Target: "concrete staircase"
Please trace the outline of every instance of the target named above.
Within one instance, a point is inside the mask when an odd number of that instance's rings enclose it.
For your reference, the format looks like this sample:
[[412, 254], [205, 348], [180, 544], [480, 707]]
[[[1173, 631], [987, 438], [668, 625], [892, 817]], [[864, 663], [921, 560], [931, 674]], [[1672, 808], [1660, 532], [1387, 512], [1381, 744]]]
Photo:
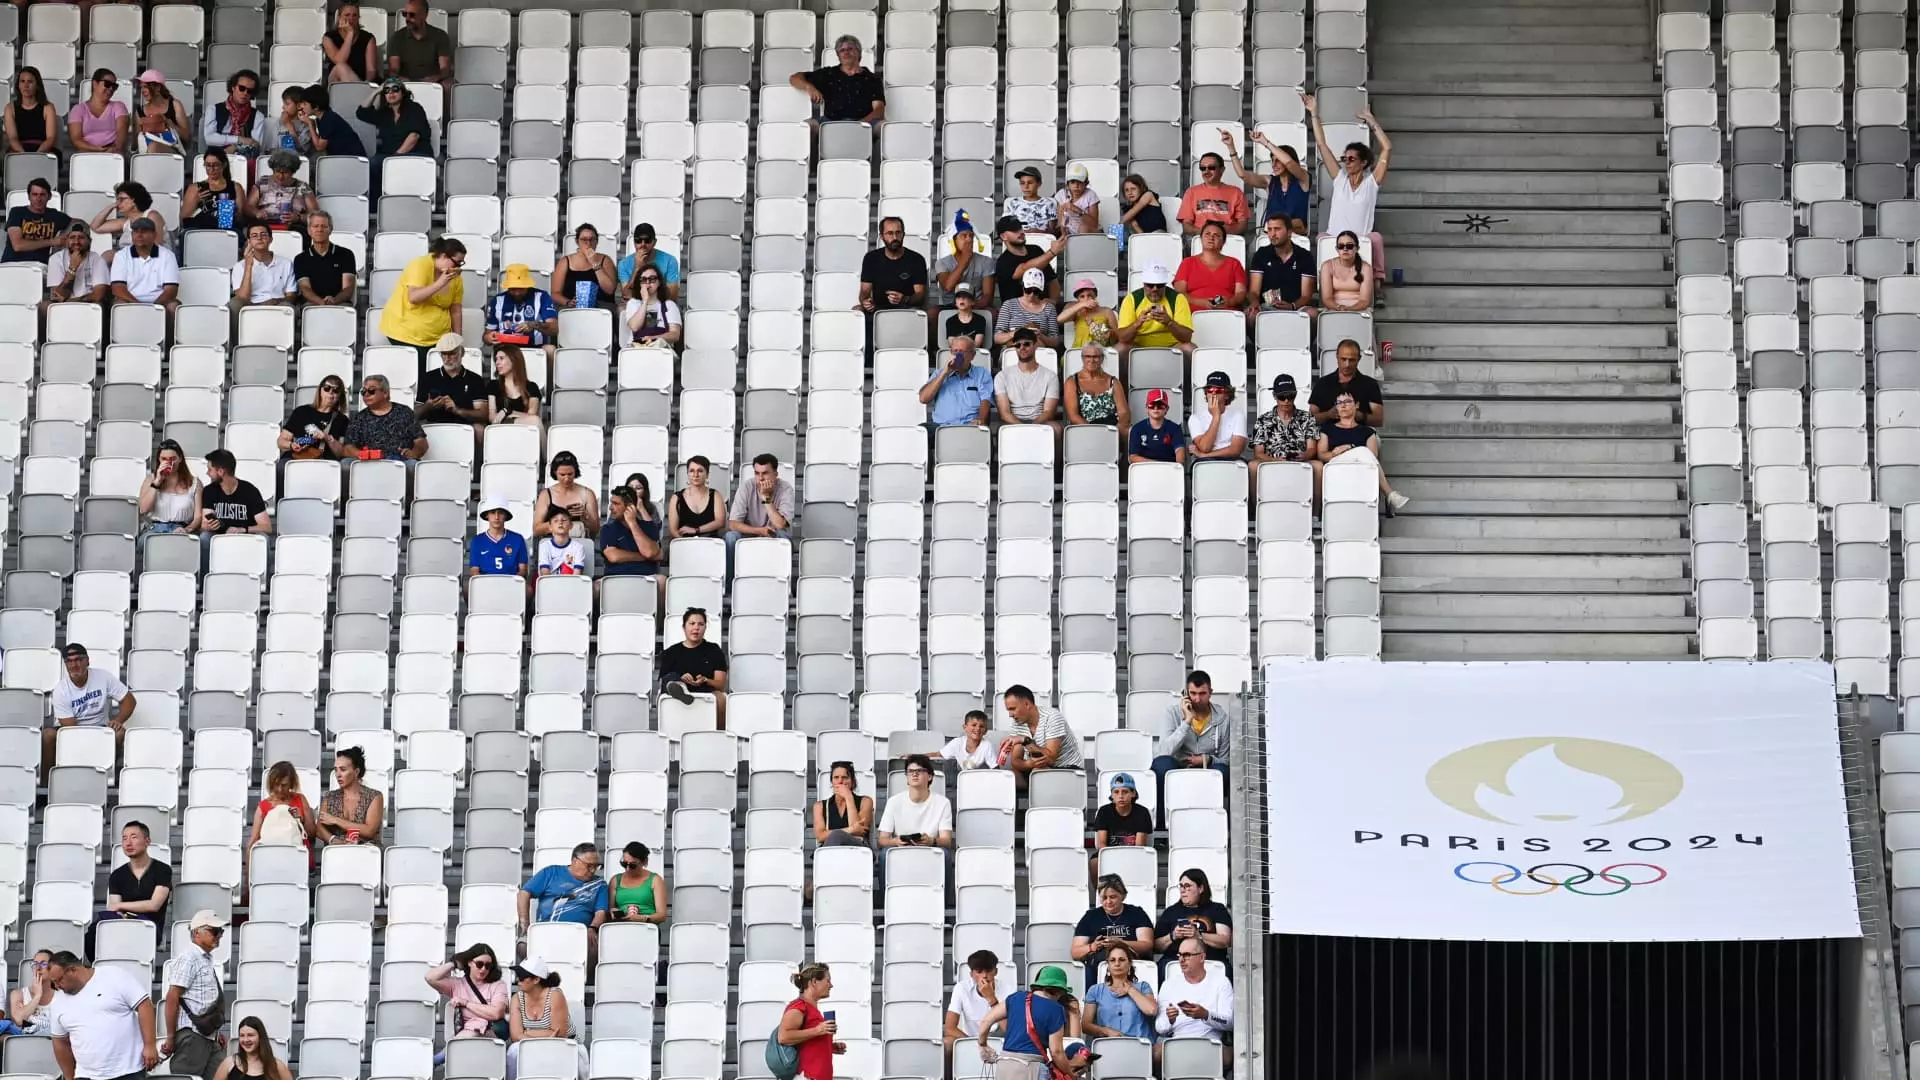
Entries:
[[1388, 401], [1382, 449], [1391, 481], [1416, 501], [1395, 520], [1383, 522], [1383, 652], [1386, 659], [1684, 658], [1692, 651], [1678, 377], [1671, 341], [1674, 318], [1662, 205], [1664, 173], [1651, 25], [1644, 0], [1375, 0], [1370, 31], [1371, 105], [1395, 144], [1378, 218], [1391, 266], [1405, 271], [1377, 318], [1377, 339], [1393, 342], [1393, 359], [1382, 371]]

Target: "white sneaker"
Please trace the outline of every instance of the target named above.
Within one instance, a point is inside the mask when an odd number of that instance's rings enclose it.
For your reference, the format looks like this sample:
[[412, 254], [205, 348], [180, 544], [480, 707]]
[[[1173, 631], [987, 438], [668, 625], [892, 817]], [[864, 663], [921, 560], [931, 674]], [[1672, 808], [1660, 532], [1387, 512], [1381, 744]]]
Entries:
[[1393, 491], [1388, 493], [1387, 497], [1389, 506], [1396, 511], [1404, 509], [1411, 501], [1409, 497], [1397, 491]]

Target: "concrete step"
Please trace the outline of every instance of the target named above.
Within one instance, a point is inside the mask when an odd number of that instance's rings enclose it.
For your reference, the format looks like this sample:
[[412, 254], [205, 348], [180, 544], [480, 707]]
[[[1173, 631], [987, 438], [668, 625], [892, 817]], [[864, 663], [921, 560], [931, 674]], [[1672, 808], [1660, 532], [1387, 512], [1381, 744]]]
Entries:
[[1570, 618], [1666, 618], [1686, 616], [1687, 598], [1670, 595], [1628, 595], [1601, 593], [1548, 595], [1532, 594], [1486, 594], [1471, 596], [1424, 593], [1382, 593], [1382, 617], [1443, 617], [1452, 616]]
[[1575, 500], [1544, 498], [1530, 499], [1496, 497], [1489, 499], [1432, 499], [1413, 503], [1399, 514], [1407, 516], [1505, 516], [1529, 519], [1547, 516], [1577, 517], [1588, 516], [1626, 516], [1685, 517], [1689, 505], [1681, 500]]
[[1445, 193], [1454, 196], [1453, 206], [1479, 206], [1476, 201], [1458, 196], [1487, 194], [1618, 195], [1661, 195], [1666, 179], [1663, 170], [1631, 173], [1557, 172], [1498, 170], [1451, 170], [1438, 172], [1416, 169], [1395, 169], [1392, 174], [1392, 182], [1382, 190], [1382, 200], [1391, 192], [1430, 194]]
[[1577, 46], [1596, 41], [1607, 41], [1615, 48], [1637, 47], [1644, 50], [1651, 38], [1645, 18], [1636, 23], [1608, 23], [1598, 20], [1573, 20], [1568, 18], [1512, 24], [1416, 22], [1396, 17], [1384, 20], [1369, 33], [1368, 43], [1370, 50], [1408, 45], [1446, 45], [1526, 47], [1530, 55], [1537, 46]]
[[1585, 422], [1569, 423], [1552, 421], [1516, 422], [1469, 421], [1417, 423], [1394, 420], [1391, 434], [1433, 437], [1468, 436], [1519, 438], [1613, 439], [1628, 438], [1678, 440], [1683, 432], [1680, 424], [1614, 423]]
[[1606, 307], [1549, 307], [1527, 308], [1483, 307], [1437, 307], [1417, 303], [1414, 297], [1400, 298], [1399, 292], [1414, 292], [1417, 286], [1405, 286], [1390, 290], [1393, 317], [1424, 322], [1455, 322], [1475, 324], [1548, 320], [1560, 323], [1604, 323], [1608, 324], [1641, 323], [1671, 328], [1675, 325], [1674, 311], [1663, 307], [1610, 308]]
[[1400, 167], [1423, 170], [1460, 170], [1493, 169], [1533, 172], [1555, 171], [1644, 172], [1664, 169], [1667, 162], [1663, 155], [1612, 156], [1527, 154], [1514, 156], [1490, 155], [1468, 155], [1424, 152], [1401, 153], [1396, 145], [1393, 164]]
[[1516, 554], [1399, 554], [1382, 552], [1382, 577], [1490, 576], [1496, 579], [1553, 578], [1580, 578], [1585, 577], [1666, 580], [1681, 578], [1685, 573], [1685, 560], [1677, 555], [1595, 555], [1538, 553]]
[[1670, 425], [1676, 421], [1677, 406], [1664, 402], [1619, 401], [1615, 402], [1484, 399], [1436, 400], [1402, 400], [1393, 396], [1390, 381], [1386, 384], [1388, 403], [1388, 423], [1395, 429], [1402, 424], [1477, 422], [1486, 423], [1550, 423], [1566, 425], [1594, 424], [1611, 426]]
[[[1462, 180], [1458, 189], [1435, 188], [1435, 184], [1454, 183], [1450, 181], [1425, 180], [1422, 188], [1402, 191], [1391, 187], [1383, 191], [1377, 206], [1383, 209], [1416, 209], [1444, 207], [1454, 210], [1454, 216], [1469, 213], [1498, 216], [1510, 211], [1533, 210], [1574, 211], [1589, 214], [1603, 211], [1644, 210], [1665, 206], [1664, 196], [1656, 192], [1569, 192], [1536, 190], [1513, 192], [1488, 190], [1486, 179]], [[1465, 174], [1427, 173], [1428, 177], [1451, 177]], [[1537, 178], [1555, 175], [1535, 172], [1530, 177]], [[1579, 177], [1585, 174], [1567, 173], [1568, 177]]]
[[1442, 118], [1464, 120], [1520, 119], [1535, 122], [1526, 131], [1555, 130], [1553, 122], [1565, 120], [1656, 120], [1658, 116], [1658, 96], [1644, 99], [1609, 97], [1526, 96], [1509, 94], [1491, 95], [1444, 95], [1371, 91], [1369, 105], [1384, 124], [1423, 118]]
[[1679, 484], [1671, 480], [1629, 478], [1449, 477], [1411, 476], [1404, 478], [1392, 472], [1390, 459], [1387, 463], [1396, 488], [1414, 499], [1416, 508], [1426, 501], [1531, 500], [1575, 500], [1591, 502], [1676, 500], [1680, 498]]
[[[1397, 140], [1405, 134], [1419, 132], [1446, 133], [1469, 133], [1647, 134], [1662, 131], [1662, 122], [1656, 117], [1622, 118], [1594, 117], [1561, 117], [1542, 120], [1496, 116], [1456, 116], [1390, 115], [1375, 105], [1376, 114]], [[1494, 100], [1498, 99], [1468, 98], [1442, 100]], [[1621, 98], [1604, 100], [1630, 101], [1634, 99]]]
[[1572, 25], [1593, 28], [1608, 27], [1607, 33], [1629, 33], [1647, 26], [1646, 11], [1629, 5], [1576, 5], [1578, 12], [1566, 10], [1568, 5], [1551, 4], [1533, 5], [1470, 4], [1466, 5], [1421, 3], [1395, 4], [1387, 7], [1375, 5], [1374, 9], [1381, 17], [1375, 34], [1399, 26], [1472, 26], [1490, 28]]
[[[1589, 248], [1594, 247], [1657, 247], [1664, 252], [1671, 248], [1663, 210], [1613, 212], [1600, 217], [1573, 215], [1554, 210], [1504, 209], [1493, 212], [1476, 202], [1462, 200], [1458, 205], [1444, 204], [1440, 207], [1380, 207], [1375, 225], [1396, 243], [1423, 244], [1431, 237], [1456, 237], [1463, 243], [1491, 243], [1502, 246], [1524, 244], [1522, 237], [1539, 237], [1541, 246]], [[1397, 186], [1399, 174], [1394, 172], [1383, 196]], [[1469, 232], [1469, 220], [1477, 229]]]
[[[1546, 76], [1529, 81], [1489, 79], [1487, 70], [1441, 78], [1423, 77], [1403, 71], [1391, 71], [1394, 77], [1368, 81], [1369, 95], [1392, 94], [1424, 94], [1459, 97], [1599, 97], [1612, 96], [1659, 99], [1662, 86], [1651, 78], [1651, 64], [1645, 64], [1640, 80], [1574, 81], [1557, 82]], [[1568, 72], [1568, 80], [1576, 78], [1574, 73]]]
[[[1467, 384], [1489, 384], [1493, 392], [1503, 396], [1575, 396], [1623, 394], [1678, 394], [1674, 366], [1654, 363], [1634, 364], [1419, 360], [1400, 357], [1397, 349], [1391, 372], [1396, 396], [1419, 396], [1423, 393], [1409, 388], [1425, 385], [1438, 387], [1429, 393], [1434, 396], [1467, 396], [1446, 393], [1445, 387]], [[1536, 394], [1519, 388], [1552, 383], [1553, 392]]]
[[1612, 381], [1531, 383], [1519, 381], [1479, 382], [1446, 381], [1442, 382], [1409, 381], [1396, 377], [1393, 384], [1393, 398], [1522, 398], [1672, 401], [1680, 400], [1681, 388], [1677, 383], [1641, 383]]
[[1418, 132], [1394, 137], [1393, 166], [1403, 168], [1408, 158], [1421, 155], [1454, 155], [1466, 157], [1516, 157], [1523, 156], [1613, 158], [1662, 158], [1662, 147], [1659, 135], [1603, 134], [1570, 135], [1530, 131], [1521, 133], [1440, 133]]
[[[1408, 541], [1510, 540], [1582, 543], [1598, 540], [1677, 540], [1682, 530], [1680, 520], [1648, 517], [1518, 518], [1501, 517], [1459, 518], [1407, 513], [1383, 523], [1386, 534], [1382, 542], [1404, 543]], [[1396, 475], [1405, 475], [1404, 469], [1397, 469]]]
[[1401, 461], [1487, 465], [1496, 464], [1535, 464], [1568, 467], [1579, 465], [1653, 466], [1670, 464], [1679, 460], [1675, 447], [1655, 439], [1535, 439], [1479, 437], [1425, 438], [1405, 435], [1398, 424], [1390, 423], [1382, 447], [1391, 465]]
[[[1426, 360], [1460, 362], [1496, 361], [1526, 363], [1660, 363], [1669, 368], [1673, 367], [1673, 353], [1670, 346], [1625, 346], [1601, 344], [1570, 344], [1562, 345], [1529, 343], [1476, 346], [1464, 343], [1422, 344], [1418, 342], [1396, 342], [1394, 364], [1410, 360]], [[1396, 340], [1389, 336], [1383, 340]]]
[[1644, 616], [1640, 617], [1525, 615], [1462, 615], [1409, 615], [1383, 616], [1383, 631], [1400, 633], [1446, 633], [1471, 634], [1477, 637], [1492, 634], [1591, 634], [1612, 636], [1619, 634], [1689, 634], [1698, 627], [1693, 616]]
[[1563, 555], [1665, 555], [1684, 556], [1690, 553], [1690, 541], [1679, 538], [1605, 537], [1573, 536], [1436, 538], [1387, 536], [1381, 540], [1383, 554], [1432, 555], [1519, 555], [1540, 554]]
[[1670, 318], [1668, 325], [1625, 325], [1615, 327], [1598, 336], [1591, 327], [1569, 326], [1539, 321], [1513, 322], [1477, 328], [1453, 322], [1423, 321], [1397, 308], [1376, 315], [1375, 339], [1396, 342], [1396, 357], [1402, 345], [1576, 347], [1596, 345], [1658, 349], [1669, 349], [1673, 329]]
[[1505, 309], [1587, 308], [1622, 309], [1654, 309], [1672, 319], [1672, 290], [1658, 287], [1534, 286], [1423, 284], [1398, 286], [1391, 289], [1394, 306], [1449, 308], [1495, 307]]
[[1382, 599], [1388, 595], [1421, 593], [1481, 596], [1500, 594], [1547, 596], [1558, 594], [1657, 595], [1690, 597], [1693, 591], [1691, 582], [1682, 578], [1659, 579], [1636, 577], [1604, 577], [1600, 576], [1501, 578], [1481, 576], [1437, 575], [1426, 573], [1407, 574], [1383, 575], [1381, 582]]
[[1372, 70], [1393, 73], [1397, 79], [1420, 80], [1443, 85], [1453, 80], [1479, 80], [1494, 87], [1506, 83], [1525, 86], [1563, 74], [1567, 79], [1585, 83], [1643, 87], [1654, 71], [1645, 47], [1595, 46], [1591, 47], [1463, 46], [1400, 45], [1370, 50]]
[[1470, 633], [1463, 627], [1440, 633], [1389, 633], [1384, 637], [1382, 658], [1389, 661], [1506, 660], [1567, 660], [1686, 659], [1693, 655], [1691, 633], [1588, 633], [1582, 620], [1570, 620], [1562, 633]]
[[1583, 276], [1566, 284], [1607, 284], [1613, 282], [1671, 286], [1675, 279], [1665, 251], [1649, 247], [1619, 248], [1512, 244], [1520, 237], [1484, 233], [1467, 235], [1472, 243], [1457, 242], [1461, 237], [1420, 236], [1404, 240], [1396, 235], [1389, 251], [1393, 268], [1405, 271], [1442, 271], [1478, 283], [1511, 279], [1514, 284], [1560, 284], [1542, 279], [1542, 275]]
[[[1581, 253], [1570, 252], [1559, 268], [1488, 267], [1484, 264], [1500, 253], [1489, 252], [1470, 255], [1472, 265], [1456, 267], [1447, 265], [1444, 259], [1430, 258], [1433, 252], [1449, 249], [1429, 249], [1426, 266], [1411, 266], [1405, 249], [1394, 247], [1391, 251], [1391, 268], [1401, 273], [1406, 285], [1449, 284], [1497, 286], [1547, 285], [1552, 286], [1654, 287], [1671, 288], [1675, 279], [1673, 272], [1667, 269], [1606, 271], [1578, 268]], [[1466, 255], [1465, 249], [1452, 249]]]

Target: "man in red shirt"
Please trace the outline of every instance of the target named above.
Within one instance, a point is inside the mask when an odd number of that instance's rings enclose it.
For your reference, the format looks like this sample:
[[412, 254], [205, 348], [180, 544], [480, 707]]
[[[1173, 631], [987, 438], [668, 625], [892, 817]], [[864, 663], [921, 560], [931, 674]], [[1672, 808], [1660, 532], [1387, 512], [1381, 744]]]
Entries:
[[1209, 220], [1200, 229], [1202, 252], [1183, 259], [1175, 274], [1174, 289], [1187, 297], [1194, 311], [1218, 309], [1239, 310], [1246, 308], [1248, 296], [1246, 271], [1240, 261], [1223, 254], [1227, 230], [1220, 222]]
[[1198, 234], [1207, 221], [1218, 221], [1229, 231], [1237, 233], [1245, 231], [1250, 220], [1250, 211], [1242, 188], [1221, 182], [1225, 161], [1217, 154], [1209, 152], [1199, 158], [1199, 169], [1203, 178], [1201, 182], [1191, 186], [1183, 193], [1177, 217], [1187, 235]]

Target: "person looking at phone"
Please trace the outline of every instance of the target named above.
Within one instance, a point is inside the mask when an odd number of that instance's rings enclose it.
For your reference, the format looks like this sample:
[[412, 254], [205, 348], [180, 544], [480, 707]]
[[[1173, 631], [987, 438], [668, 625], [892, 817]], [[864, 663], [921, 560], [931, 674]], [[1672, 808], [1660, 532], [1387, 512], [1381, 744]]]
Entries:
[[951, 802], [943, 795], [930, 791], [934, 768], [931, 761], [925, 754], [911, 754], [905, 760], [907, 791], [905, 795], [891, 797], [886, 801], [879, 826], [877, 844], [882, 848], [901, 846], [935, 846], [948, 849], [952, 848], [954, 815]]
[[[1196, 941], [1183, 941], [1177, 953], [1177, 966], [1168, 972], [1156, 995], [1160, 1009], [1155, 1021], [1156, 1032], [1163, 1038], [1200, 1037], [1222, 1045], [1222, 1033], [1233, 1027], [1234, 990], [1225, 973], [1207, 968], [1206, 950]], [[1155, 1043], [1155, 1065], [1159, 1065], [1163, 1043]]]
[[1097, 884], [1099, 904], [1086, 912], [1077, 923], [1070, 949], [1072, 957], [1085, 963], [1089, 982], [1097, 978], [1099, 965], [1114, 947], [1123, 947], [1130, 955], [1143, 959], [1151, 955], [1153, 948], [1153, 922], [1144, 910], [1126, 902], [1128, 891], [1124, 882], [1117, 874], [1100, 876]]
[[251, 533], [272, 534], [273, 528], [265, 500], [255, 485], [236, 476], [237, 461], [231, 451], [216, 448], [206, 456], [208, 481], [202, 489], [200, 532], [204, 541], [224, 533]]
[[933, 371], [919, 393], [919, 401], [929, 407], [929, 422], [933, 428], [985, 425], [994, 402], [994, 383], [992, 374], [975, 363], [976, 346], [973, 337], [952, 337], [949, 342], [950, 354], [947, 362]]
[[1191, 866], [1178, 878], [1178, 899], [1162, 912], [1154, 927], [1155, 947], [1161, 953], [1163, 962], [1188, 941], [1197, 940], [1206, 951], [1207, 959], [1226, 962], [1232, 938], [1232, 917], [1229, 909], [1212, 898], [1209, 877], [1203, 869]]
[[1175, 349], [1182, 353], [1186, 363], [1191, 363], [1194, 348], [1192, 306], [1187, 296], [1169, 288], [1174, 278], [1165, 263], [1156, 262], [1149, 265], [1141, 274], [1142, 287], [1127, 294], [1122, 301], [1118, 317], [1117, 335], [1119, 354], [1123, 364], [1133, 348]]

